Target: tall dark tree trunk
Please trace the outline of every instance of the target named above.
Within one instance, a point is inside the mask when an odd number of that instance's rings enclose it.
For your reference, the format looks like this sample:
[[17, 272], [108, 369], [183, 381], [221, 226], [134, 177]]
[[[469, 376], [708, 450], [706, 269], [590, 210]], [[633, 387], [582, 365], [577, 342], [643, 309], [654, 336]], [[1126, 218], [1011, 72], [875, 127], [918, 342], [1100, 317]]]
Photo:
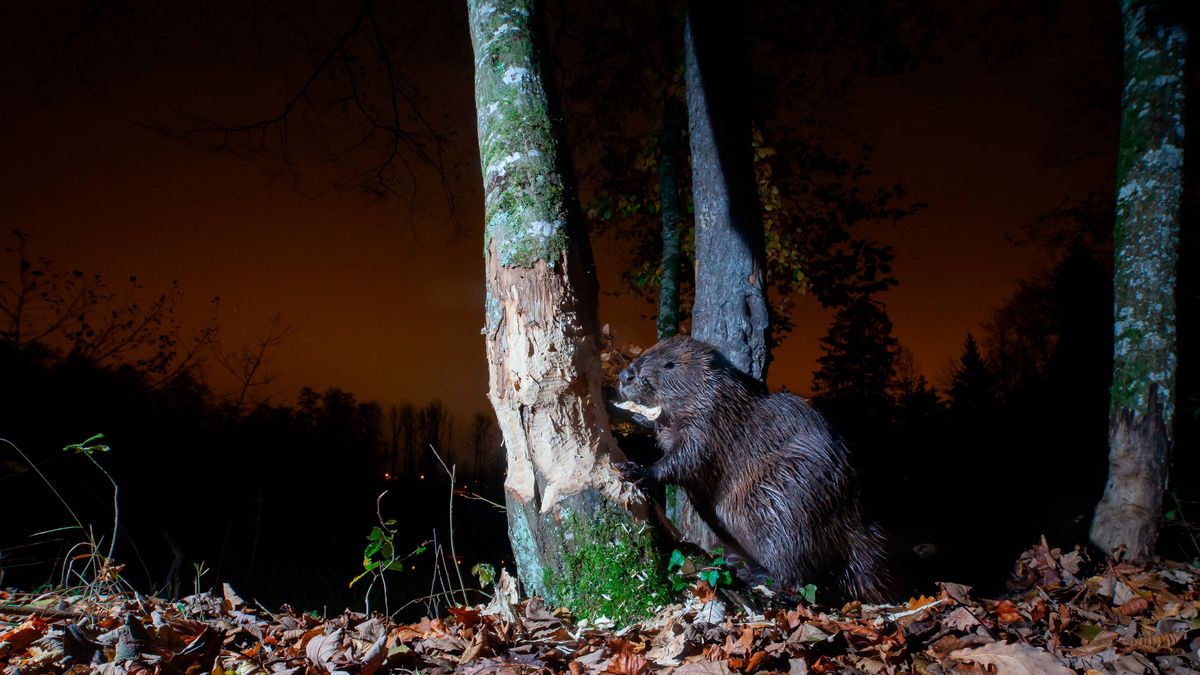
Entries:
[[[768, 361], [764, 232], [753, 162], [750, 118], [745, 106], [747, 69], [743, 45], [737, 38], [744, 34], [740, 10], [734, 5], [698, 2], [688, 4], [684, 35], [685, 77], [695, 219], [695, 297], [691, 315], [692, 336], [715, 345], [735, 366], [757, 379], [765, 380]], [[722, 543], [700, 517], [681, 490], [668, 491], [667, 512], [685, 538], [709, 550]]]
[[1182, 186], [1186, 34], [1183, 25], [1184, 2], [1123, 0], [1125, 82], [1117, 174], [1118, 193], [1114, 243], [1114, 358], [1110, 408], [1108, 480], [1091, 527], [1092, 542], [1109, 553], [1123, 547], [1126, 557], [1140, 558], [1153, 554], [1166, 484], [1168, 460], [1172, 445], [1176, 369], [1175, 294]]
[[613, 604], [651, 596], [651, 592], [626, 589], [661, 581], [661, 560], [648, 554], [605, 567], [611, 557], [596, 555], [594, 549], [612, 547], [650, 553], [651, 528], [643, 527], [645, 506], [613, 468], [613, 459], [623, 459], [610, 433], [601, 394], [601, 370], [596, 343], [597, 299], [590, 251], [562, 155], [562, 135], [555, 124], [535, 43], [536, 11], [532, 0], [468, 0], [470, 26], [476, 61], [475, 83], [478, 131], [485, 202], [486, 318], [484, 331], [490, 376], [489, 393], [507, 453], [506, 497], [509, 533], [520, 578], [528, 591], [585, 613], [604, 612], [614, 618], [637, 613], [628, 606], [607, 606], [587, 599], [587, 594], [608, 593]]
[[659, 0], [656, 4], [662, 48], [663, 71], [666, 79], [663, 87], [659, 147], [658, 173], [662, 237], [662, 254], [657, 321], [657, 337], [661, 340], [678, 334], [680, 329], [680, 283], [682, 256], [680, 230], [682, 209], [680, 200], [678, 160], [685, 110], [673, 91], [679, 64], [674, 26], [667, 0]]
[[758, 379], [765, 380], [768, 361], [764, 231], [753, 163], [751, 123], [746, 105], [748, 70], [742, 37], [744, 19], [736, 4], [696, 2], [689, 4], [685, 29], [685, 71], [692, 172], [692, 190], [696, 221], [695, 252], [697, 262], [692, 323], [692, 336], [714, 344], [738, 368]]

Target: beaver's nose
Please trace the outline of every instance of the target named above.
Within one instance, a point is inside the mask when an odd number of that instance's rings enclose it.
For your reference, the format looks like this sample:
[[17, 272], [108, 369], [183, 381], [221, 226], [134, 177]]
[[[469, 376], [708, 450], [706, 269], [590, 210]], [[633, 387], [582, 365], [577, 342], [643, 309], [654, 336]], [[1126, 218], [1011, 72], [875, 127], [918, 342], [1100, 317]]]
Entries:
[[631, 381], [636, 378], [637, 374], [636, 369], [632, 365], [620, 371], [619, 380], [622, 385], [627, 384]]

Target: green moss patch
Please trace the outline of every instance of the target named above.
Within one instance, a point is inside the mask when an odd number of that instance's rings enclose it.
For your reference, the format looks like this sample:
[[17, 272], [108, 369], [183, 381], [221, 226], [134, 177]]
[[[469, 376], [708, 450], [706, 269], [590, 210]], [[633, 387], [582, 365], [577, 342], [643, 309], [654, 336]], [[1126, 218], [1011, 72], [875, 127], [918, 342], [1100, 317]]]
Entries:
[[570, 609], [576, 616], [589, 619], [607, 617], [620, 624], [627, 624], [650, 616], [654, 610], [670, 601], [670, 589], [666, 579], [665, 561], [658, 551], [652, 527], [633, 521], [624, 511], [605, 505], [594, 516], [585, 519], [574, 513], [567, 516], [564, 529], [565, 549], [563, 570], [558, 575], [548, 572], [547, 586], [554, 589], [553, 594], [560, 604]]

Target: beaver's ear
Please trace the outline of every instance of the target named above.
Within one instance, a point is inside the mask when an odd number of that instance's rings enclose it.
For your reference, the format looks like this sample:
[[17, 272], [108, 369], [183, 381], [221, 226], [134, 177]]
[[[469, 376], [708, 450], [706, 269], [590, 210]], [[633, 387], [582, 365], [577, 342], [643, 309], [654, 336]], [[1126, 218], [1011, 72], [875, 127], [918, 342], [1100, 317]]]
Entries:
[[715, 348], [711, 348], [704, 351], [705, 361], [709, 368], [714, 371], [730, 367], [731, 365], [727, 358]]

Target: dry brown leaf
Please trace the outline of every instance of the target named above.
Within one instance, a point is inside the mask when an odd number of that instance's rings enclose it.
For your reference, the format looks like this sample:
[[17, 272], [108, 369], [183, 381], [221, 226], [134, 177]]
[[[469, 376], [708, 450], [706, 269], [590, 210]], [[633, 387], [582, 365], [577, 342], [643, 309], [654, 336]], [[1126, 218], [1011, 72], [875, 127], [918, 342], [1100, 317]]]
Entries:
[[679, 665], [679, 660], [687, 645], [686, 635], [682, 632], [676, 633], [661, 631], [656, 641], [656, 645], [646, 653], [647, 658], [656, 665], [664, 667]]
[[361, 667], [358, 671], [358, 675], [373, 675], [383, 664], [387, 655], [387, 651], [385, 647], [386, 640], [386, 636], [381, 636], [362, 656], [359, 662]]
[[618, 675], [641, 675], [649, 670], [648, 662], [643, 655], [624, 651], [617, 654], [612, 658], [604, 671], [605, 674]]
[[328, 634], [314, 636], [308, 642], [305, 648], [305, 654], [311, 663], [327, 671], [331, 672], [335, 670], [334, 663], [339, 653], [343, 651], [341, 646], [342, 630], [339, 628]]
[[1076, 655], [1084, 655], [1097, 654], [1111, 648], [1117, 637], [1117, 633], [1110, 631], [1102, 631], [1086, 643], [1074, 649], [1070, 650], [1070, 653]]
[[1018, 622], [1025, 618], [1019, 612], [1014, 604], [1008, 600], [1002, 600], [997, 605], [994, 611], [999, 622], [1003, 624]]
[[745, 668], [745, 672], [750, 673], [756, 672], [770, 658], [766, 651], [757, 651], [750, 656]]
[[981, 624], [979, 620], [964, 606], [959, 606], [941, 618], [941, 622], [945, 626], [956, 630], [965, 631]]
[[702, 604], [706, 603], [715, 597], [715, 589], [706, 582], [702, 580], [689, 589], [692, 595]]
[[1074, 671], [1063, 665], [1052, 655], [1044, 650], [1019, 643], [995, 643], [978, 647], [954, 651], [949, 655], [953, 659], [994, 667], [999, 675], [1073, 675]]
[[1158, 634], [1142, 638], [1125, 641], [1123, 640], [1121, 644], [1135, 651], [1153, 653], [1163, 653], [1169, 651], [1176, 644], [1186, 636], [1186, 632], [1180, 631], [1170, 633]]
[[36, 616], [31, 616], [19, 625], [0, 634], [0, 658], [5, 658], [10, 655], [24, 651], [30, 644], [41, 638], [47, 627], [46, 622]]
[[1116, 608], [1117, 613], [1127, 616], [1132, 616], [1143, 612], [1150, 607], [1150, 601], [1144, 597], [1138, 596], [1132, 598], [1123, 604]]
[[464, 608], [458, 607], [448, 607], [447, 609], [455, 618], [464, 628], [471, 628], [480, 623], [481, 619], [481, 613], [479, 609]]
[[699, 660], [686, 663], [673, 670], [673, 675], [731, 675], [732, 672], [726, 663], [722, 661], [714, 661]]
[[905, 610], [914, 610], [930, 604], [936, 601], [936, 598], [932, 598], [922, 595], [916, 598], [911, 597], [905, 606]]

